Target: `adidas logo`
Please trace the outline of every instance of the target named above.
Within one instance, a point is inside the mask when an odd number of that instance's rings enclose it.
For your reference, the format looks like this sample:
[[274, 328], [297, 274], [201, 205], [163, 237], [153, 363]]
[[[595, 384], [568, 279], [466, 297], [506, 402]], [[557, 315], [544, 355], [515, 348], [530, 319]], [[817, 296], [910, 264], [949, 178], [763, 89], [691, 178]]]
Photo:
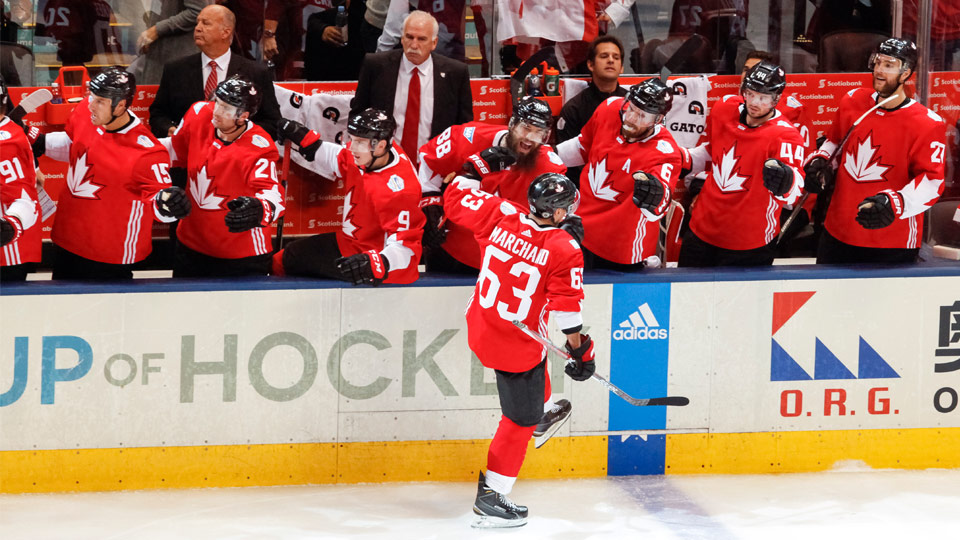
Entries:
[[620, 323], [619, 328], [613, 331], [613, 339], [618, 341], [625, 340], [653, 340], [666, 339], [668, 335], [667, 328], [660, 328], [660, 324], [654, 315], [648, 304], [645, 303], [640, 306], [623, 321]]

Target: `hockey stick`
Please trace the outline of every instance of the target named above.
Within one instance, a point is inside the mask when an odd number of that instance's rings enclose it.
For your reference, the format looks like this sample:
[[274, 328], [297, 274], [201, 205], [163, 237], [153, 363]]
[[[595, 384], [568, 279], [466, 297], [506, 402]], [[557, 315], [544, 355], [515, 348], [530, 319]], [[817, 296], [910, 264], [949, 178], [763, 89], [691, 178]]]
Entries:
[[7, 116], [17, 124], [22, 124], [22, 120], [25, 115], [35, 111], [44, 104], [52, 100], [52, 94], [49, 89], [39, 89], [22, 98], [19, 103]]
[[512, 75], [510, 81], [510, 87], [512, 102], [512, 111], [517, 105], [527, 77], [533, 69], [538, 67], [542, 62], [552, 60], [559, 65], [559, 61], [555, 54], [554, 46], [547, 46], [537, 51], [521, 64]]
[[[895, 93], [880, 101], [873, 106], [860, 116], [851, 126], [830, 158], [830, 168], [834, 170], [839, 168], [839, 160], [841, 159], [843, 148], [855, 127], [859, 125], [868, 115], [881, 106], [894, 99], [899, 95]], [[788, 218], [782, 226], [777, 240], [778, 244], [783, 237], [785, 232], [797, 217], [802, 209], [803, 205], [810, 195], [810, 191], [805, 191], [793, 208]]]
[[705, 41], [704, 37], [698, 34], [693, 34], [686, 40], [681, 45], [664, 64], [660, 71], [660, 79], [665, 85], [670, 75], [679, 70], [687, 60], [691, 57], [693, 53], [703, 45]]
[[[602, 384], [615, 394], [634, 406], [686, 406], [690, 401], [687, 397], [675, 396], [656, 398], [645, 398], [641, 399], [632, 397], [622, 390], [597, 373], [593, 373], [591, 377], [595, 379]], [[527, 335], [548, 349], [567, 361], [567, 365], [576, 362], [567, 352], [561, 349], [548, 339], [532, 331], [526, 325], [520, 321], [514, 320], [513, 324]]]
[[[280, 182], [284, 189], [283, 198], [286, 199], [286, 190], [288, 183], [288, 179], [291, 157], [290, 158], [291, 142], [290, 139], [284, 140]], [[284, 222], [284, 215], [277, 219], [277, 233], [275, 241], [275, 252], [282, 249], [283, 228]]]

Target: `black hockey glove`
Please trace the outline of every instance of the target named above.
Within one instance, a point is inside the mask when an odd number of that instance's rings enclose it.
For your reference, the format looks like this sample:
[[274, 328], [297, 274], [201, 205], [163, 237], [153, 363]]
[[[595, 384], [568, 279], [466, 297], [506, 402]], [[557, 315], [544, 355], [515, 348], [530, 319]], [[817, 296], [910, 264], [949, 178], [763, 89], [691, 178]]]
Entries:
[[566, 218], [560, 222], [559, 227], [560, 228], [569, 234], [576, 240], [578, 244], [582, 244], [584, 233], [584, 229], [581, 218], [574, 214], [568, 214]]
[[281, 118], [278, 123], [277, 134], [277, 141], [282, 144], [285, 140], [289, 140], [298, 146], [298, 152], [308, 161], [312, 162], [315, 158], [315, 154], [320, 147], [322, 142], [318, 134], [300, 123], [289, 119]]
[[11, 216], [0, 218], [0, 246], [4, 246], [17, 240], [22, 233], [22, 226], [17, 218]]
[[225, 223], [230, 233], [239, 233], [247, 231], [257, 227], [265, 226], [269, 223], [275, 208], [273, 203], [246, 196], [240, 196], [228, 202], [227, 206], [229, 210], [225, 217]]
[[508, 148], [499, 146], [494, 146], [484, 150], [478, 154], [474, 154], [468, 157], [462, 168], [461, 175], [470, 178], [480, 180], [492, 173], [500, 172], [515, 163], [517, 159], [516, 154]]
[[189, 215], [191, 208], [191, 203], [189, 197], [182, 188], [174, 186], [159, 191], [156, 197], [157, 208], [160, 215], [177, 219], [181, 219]]
[[385, 279], [389, 271], [389, 264], [387, 259], [374, 250], [345, 257], [338, 258], [335, 262], [344, 279], [354, 285], [367, 284], [377, 286]]
[[643, 171], [633, 172], [634, 186], [633, 202], [636, 206], [655, 215], [661, 215], [666, 209], [668, 203], [666, 190], [662, 182], [654, 176]]
[[816, 156], [809, 161], [804, 167], [805, 180], [804, 187], [805, 191], [816, 194], [831, 190], [833, 186], [834, 174], [832, 168], [828, 159], [821, 156]]
[[564, 347], [573, 360], [565, 365], [565, 373], [576, 381], [583, 381], [589, 379], [594, 373], [596, 369], [593, 342], [589, 335], [584, 334], [580, 334], [581, 345], [574, 350], [568, 341]]
[[902, 214], [903, 204], [900, 194], [892, 190], [885, 190], [875, 195], [865, 198], [859, 205], [856, 220], [860, 225], [866, 229], [878, 229], [886, 227], [892, 224], [897, 217]]
[[789, 192], [793, 182], [793, 172], [788, 166], [778, 159], [769, 159], [764, 162], [762, 175], [764, 185], [774, 196], [783, 196]]
[[422, 243], [424, 247], [435, 249], [439, 249], [446, 239], [446, 231], [444, 225], [444, 215], [441, 196], [435, 192], [431, 192], [424, 195], [420, 202], [420, 206], [426, 218], [426, 222], [424, 229]]

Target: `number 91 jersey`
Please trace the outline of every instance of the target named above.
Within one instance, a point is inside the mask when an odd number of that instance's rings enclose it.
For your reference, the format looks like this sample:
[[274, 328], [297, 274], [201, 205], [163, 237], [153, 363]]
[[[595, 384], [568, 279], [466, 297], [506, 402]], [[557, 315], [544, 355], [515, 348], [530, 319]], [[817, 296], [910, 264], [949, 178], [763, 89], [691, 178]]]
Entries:
[[520, 206], [477, 189], [478, 182], [458, 178], [458, 182], [444, 194], [444, 209], [448, 218], [472, 230], [481, 250], [482, 262], [477, 284], [467, 309], [468, 342], [471, 349], [486, 367], [511, 372], [523, 372], [535, 367], [544, 357], [544, 348], [517, 329], [511, 322], [517, 319], [546, 337], [548, 311], [580, 313], [583, 296], [582, 284], [583, 258], [579, 244], [566, 232], [556, 227], [540, 225], [522, 211]]

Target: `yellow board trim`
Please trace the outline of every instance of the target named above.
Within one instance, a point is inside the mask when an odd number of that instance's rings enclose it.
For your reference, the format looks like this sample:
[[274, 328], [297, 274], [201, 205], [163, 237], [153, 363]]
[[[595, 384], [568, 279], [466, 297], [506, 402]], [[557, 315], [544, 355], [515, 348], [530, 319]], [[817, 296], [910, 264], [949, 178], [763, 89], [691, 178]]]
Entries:
[[[260, 486], [371, 482], [444, 481], [473, 481], [485, 463], [490, 440], [458, 440], [453, 441], [416, 441], [361, 443], [286, 444], [16, 451], [0, 452], [0, 493], [27, 493], [177, 488]], [[602, 436], [555, 438], [539, 450], [530, 443], [521, 478], [604, 477], [607, 473], [607, 438]]]
[[676, 434], [666, 436], [665, 474], [744, 474], [812, 472], [829, 470], [842, 461], [859, 461], [873, 468], [917, 469], [932, 468], [960, 468], [960, 428], [920, 428], [916, 429], [819, 431], [756, 433]]

